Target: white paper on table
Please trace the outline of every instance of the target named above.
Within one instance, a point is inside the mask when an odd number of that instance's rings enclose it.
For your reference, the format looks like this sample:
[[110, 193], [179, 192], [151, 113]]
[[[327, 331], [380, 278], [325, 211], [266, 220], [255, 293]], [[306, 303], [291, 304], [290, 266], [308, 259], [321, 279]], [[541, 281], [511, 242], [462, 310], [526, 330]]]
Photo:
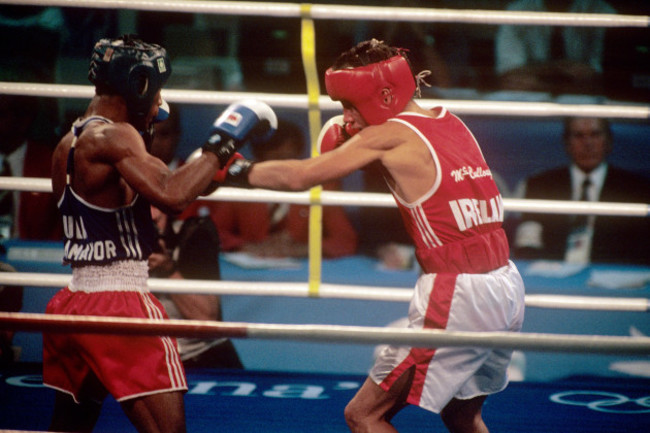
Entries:
[[[650, 377], [650, 361], [643, 359], [639, 360], [631, 360], [619, 361], [611, 363], [609, 367], [610, 370], [635, 376]], [[630, 326], [630, 336], [635, 337], [644, 337], [645, 335], [634, 326]]]
[[296, 269], [301, 267], [301, 261], [291, 258], [275, 258], [254, 256], [246, 253], [237, 252], [235, 253], [223, 253], [222, 256], [228, 262], [246, 269]]
[[591, 273], [587, 283], [591, 286], [608, 289], [641, 288], [650, 283], [650, 270], [646, 271], [616, 271], [612, 270], [608, 271], [602, 270], [593, 270]]
[[585, 269], [586, 265], [577, 263], [571, 263], [560, 261], [539, 260], [531, 263], [529, 265], [525, 270], [525, 275], [559, 278], [565, 278], [577, 274]]

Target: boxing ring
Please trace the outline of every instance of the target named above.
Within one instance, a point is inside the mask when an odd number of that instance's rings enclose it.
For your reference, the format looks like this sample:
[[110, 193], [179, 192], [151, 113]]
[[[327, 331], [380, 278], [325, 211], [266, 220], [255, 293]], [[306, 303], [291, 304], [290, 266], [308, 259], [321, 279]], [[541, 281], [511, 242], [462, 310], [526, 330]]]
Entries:
[[[227, 336], [234, 340], [241, 354], [279, 359], [278, 365], [298, 356], [305, 365], [322, 350], [322, 365], [329, 363], [334, 370], [263, 368], [274, 362], [261, 362], [242, 372], [205, 370], [188, 370], [189, 391], [186, 397], [188, 430], [255, 432], [313, 431], [344, 432], [343, 409], [365, 378], [363, 371], [346, 371], [341, 364], [360, 345], [359, 355], [370, 366], [373, 345], [392, 343], [431, 347], [461, 345], [510, 348], [554, 357], [609, 355], [647, 360], [650, 352], [648, 321], [650, 285], [646, 279], [640, 290], [617, 297], [602, 289], [596, 297], [581, 290], [576, 294], [527, 293], [526, 305], [538, 329], [524, 329], [523, 334], [493, 333], [472, 334], [443, 331], [417, 331], [385, 326], [379, 320], [404, 315], [417, 272], [412, 270], [390, 279], [381, 273], [371, 284], [356, 281], [352, 275], [360, 268], [371, 273], [376, 263], [354, 259], [332, 262], [321, 259], [321, 219], [322, 205], [395, 207], [390, 195], [322, 191], [319, 187], [303, 193], [287, 193], [222, 187], [206, 199], [220, 201], [269, 201], [310, 205], [309, 259], [301, 261], [299, 271], [283, 270], [250, 271], [222, 261], [223, 281], [188, 281], [149, 279], [154, 293], [197, 293], [222, 295], [225, 322], [167, 320], [163, 322], [112, 318], [51, 316], [37, 312], [0, 313], [0, 328], [36, 335], [45, 330], [52, 332], [88, 332], [212, 337]], [[307, 95], [163, 89], [164, 99], [181, 104], [224, 105], [245, 98], [259, 98], [275, 108], [307, 110], [313, 155], [323, 113], [336, 112], [340, 105], [321, 95], [316, 68], [314, 20], [389, 20], [491, 24], [556, 25], [648, 28], [649, 16], [530, 13], [343, 6], [307, 4], [201, 1], [38, 1], [0, 0], [0, 4], [146, 10], [227, 15], [260, 15], [301, 19], [302, 30], [301, 49], [307, 84]], [[490, 397], [484, 411], [485, 422], [497, 431], [597, 431], [650, 431], [650, 378], [621, 376], [611, 377], [574, 377], [538, 382], [514, 382], [503, 392]], [[51, 390], [41, 387], [39, 366], [29, 363], [0, 372], [0, 429], [45, 430], [53, 398]], [[518, 116], [541, 118], [571, 115], [643, 120], [650, 120], [650, 105], [603, 105], [421, 99], [424, 108], [442, 104], [459, 115]], [[595, 203], [505, 199], [505, 211], [629, 216], [649, 218], [650, 204]], [[40, 302], [69, 281], [70, 275], [33, 255], [30, 265], [14, 273], [0, 273], [0, 284], [26, 286]], [[618, 330], [614, 336], [598, 325], [590, 332], [540, 331], [546, 323], [570, 314], [593, 323], [595, 314], [630, 316], [643, 328], [638, 334]], [[0, 93], [89, 100], [93, 93], [92, 86], [57, 84], [0, 82]], [[394, 423], [401, 432], [445, 430], [437, 417], [411, 406], [397, 416]], [[130, 426], [115, 401], [107, 401], [95, 431], [129, 431]], [[0, 188], [9, 190], [51, 192], [50, 179], [0, 177]], [[8, 243], [8, 259], [26, 248], [56, 258], [61, 246]], [[371, 303], [382, 319], [355, 317]], [[341, 308], [348, 317], [340, 323], [321, 322]], [[542, 280], [539, 285], [552, 284], [554, 280]]]

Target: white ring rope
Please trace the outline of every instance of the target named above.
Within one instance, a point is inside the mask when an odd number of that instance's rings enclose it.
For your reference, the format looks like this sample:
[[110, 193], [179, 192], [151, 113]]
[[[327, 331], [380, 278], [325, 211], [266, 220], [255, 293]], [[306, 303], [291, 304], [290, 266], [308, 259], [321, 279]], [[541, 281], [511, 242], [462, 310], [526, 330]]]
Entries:
[[[309, 283], [279, 282], [257, 282], [167, 279], [151, 278], [148, 282], [149, 289], [155, 293], [183, 293], [247, 296], [309, 297], [315, 297], [309, 289]], [[650, 299], [557, 295], [536, 295], [528, 294], [525, 298], [526, 307], [543, 308], [632, 312], [650, 312]], [[320, 283], [317, 298], [332, 299], [346, 299], [397, 302], [410, 302], [413, 293], [413, 289], [390, 287], [376, 287], [352, 285], [343, 285]], [[69, 284], [71, 276], [67, 274], [15, 272], [0, 272], [0, 284], [35, 287], [63, 287]]]
[[[222, 187], [209, 196], [200, 198], [202, 200], [248, 202], [272, 202], [309, 205], [316, 204], [342, 206], [357, 206], [396, 207], [395, 201], [390, 194], [355, 192], [329, 191], [322, 191], [320, 198], [316, 203], [308, 192], [284, 192], [256, 189], [247, 190], [238, 188]], [[517, 212], [600, 215], [615, 216], [645, 217], [650, 216], [650, 204], [638, 203], [582, 202], [578, 201], [554, 200], [513, 199], [503, 198], [504, 210], [511, 212]], [[39, 192], [52, 192], [51, 179], [44, 178], [12, 177], [0, 176], [0, 190], [34, 191]]]
[[[474, 115], [536, 117], [571, 116], [580, 115], [596, 117], [645, 120], [650, 118], [650, 106], [636, 105], [569, 104], [544, 102], [481, 101], [463, 100], [422, 99], [418, 101], [424, 108], [442, 105], [459, 115]], [[309, 105], [308, 95], [286, 95], [266, 93], [163, 89], [162, 93], [166, 101], [184, 104], [226, 105], [239, 100], [249, 98], [261, 100], [276, 108], [290, 108], [307, 109]], [[0, 82], [0, 94], [7, 94], [64, 98], [90, 99], [94, 94], [94, 87], [83, 85], [53, 84], [8, 82]], [[340, 103], [332, 100], [326, 96], [320, 96], [318, 104], [321, 110], [340, 111]]]
[[[449, 22], [479, 24], [556, 25], [602, 27], [649, 27], [650, 17], [641, 15], [593, 14], [505, 11], [489, 10], [468, 10], [421, 8], [327, 5], [312, 4], [310, 8], [309, 16], [314, 19], [351, 20], [381, 20], [423, 22]], [[0, 0], [0, 3], [27, 5], [96, 8], [109, 9], [123, 9], [229, 15], [281, 17], [302, 17], [304, 12], [300, 3], [277, 3], [218, 1], [110, 0]]]
[[186, 336], [190, 337], [213, 338], [219, 337], [288, 340], [308, 342], [375, 344], [390, 344], [417, 347], [459, 347], [463, 346], [500, 348], [548, 352], [637, 354], [650, 354], [650, 337], [623, 337], [615, 336], [496, 332], [472, 332], [446, 331], [434, 329], [419, 330], [402, 328], [328, 325], [300, 325], [182, 320], [175, 319], [157, 320], [118, 318], [111, 317], [51, 315], [32, 313], [0, 313], [0, 329], [12, 329], [22, 331], [75, 332], [88, 332], [109, 334]]

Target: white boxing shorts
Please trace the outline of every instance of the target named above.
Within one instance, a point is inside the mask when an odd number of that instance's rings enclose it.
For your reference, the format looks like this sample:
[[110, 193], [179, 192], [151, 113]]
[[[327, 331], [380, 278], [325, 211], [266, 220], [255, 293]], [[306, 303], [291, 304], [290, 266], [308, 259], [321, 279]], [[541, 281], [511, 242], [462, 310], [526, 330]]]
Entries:
[[[485, 274], [425, 274], [418, 279], [409, 308], [409, 329], [443, 329], [451, 331], [483, 332], [520, 331], [523, 325], [525, 292], [522, 279], [514, 263], [510, 261], [508, 265]], [[453, 399], [469, 399], [498, 392], [504, 389], [508, 384], [507, 370], [513, 350], [468, 347], [414, 348], [403, 346], [387, 346], [379, 353], [369, 377], [385, 390], [389, 390], [396, 380], [409, 369], [414, 368], [414, 377], [406, 402], [438, 413]]]

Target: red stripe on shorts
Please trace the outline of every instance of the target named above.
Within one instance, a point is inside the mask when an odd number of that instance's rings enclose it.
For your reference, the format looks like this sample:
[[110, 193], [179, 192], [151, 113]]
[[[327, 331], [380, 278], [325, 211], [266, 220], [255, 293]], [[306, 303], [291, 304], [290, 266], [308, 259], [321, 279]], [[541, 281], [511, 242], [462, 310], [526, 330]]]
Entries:
[[[456, 282], [457, 274], [437, 274], [433, 282], [433, 286], [430, 294], [424, 321], [424, 329], [446, 329]], [[435, 348], [412, 348], [408, 356], [389, 376], [393, 382], [405, 371], [411, 366], [415, 365], [415, 372], [408, 398], [408, 402], [415, 405], [419, 405], [426, 378], [427, 370], [436, 350]]]

